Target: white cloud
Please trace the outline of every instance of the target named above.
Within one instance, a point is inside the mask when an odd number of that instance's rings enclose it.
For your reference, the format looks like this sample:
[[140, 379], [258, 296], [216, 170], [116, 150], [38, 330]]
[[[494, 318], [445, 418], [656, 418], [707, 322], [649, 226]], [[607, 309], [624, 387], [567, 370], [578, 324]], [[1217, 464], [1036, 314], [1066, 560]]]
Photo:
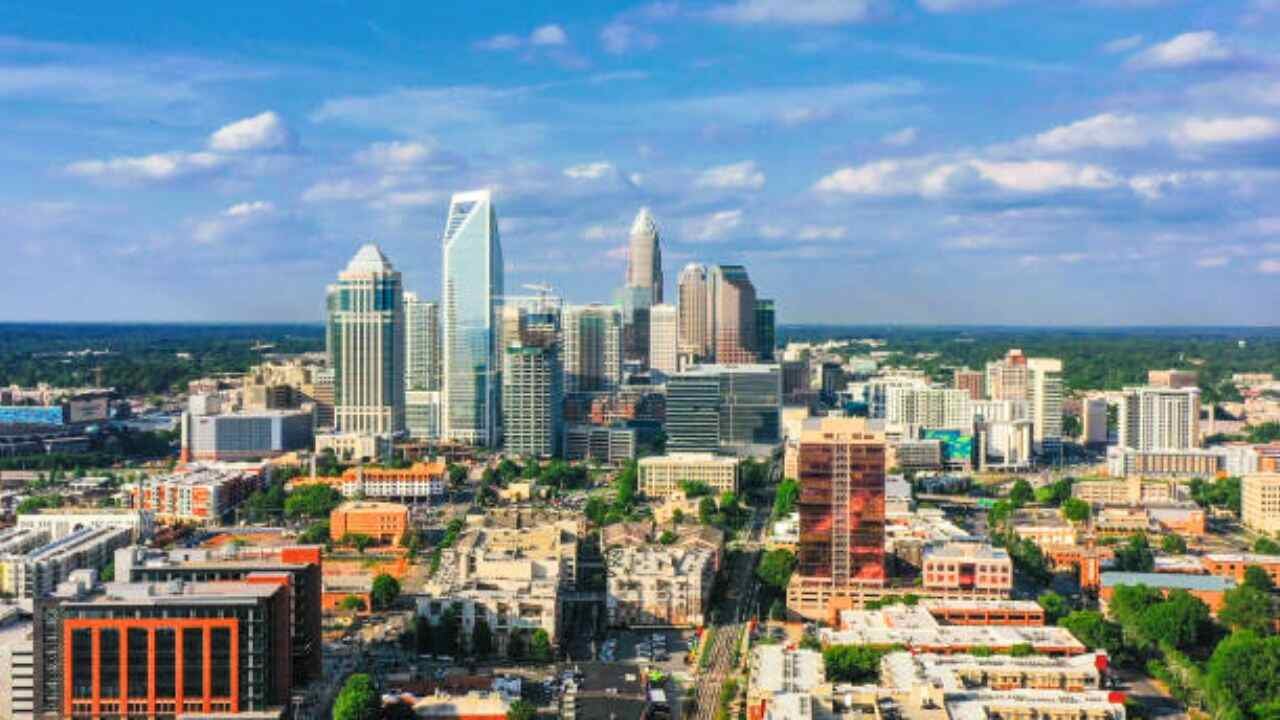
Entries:
[[356, 160], [362, 163], [393, 170], [406, 168], [414, 166], [430, 158], [436, 149], [434, 144], [429, 144], [421, 142], [411, 142], [393, 141], [375, 143], [356, 154]]
[[919, 0], [919, 4], [927, 11], [937, 13], [947, 13], [989, 8], [1002, 6], [1008, 4], [1009, 0]]
[[1104, 113], [1045, 131], [1035, 136], [1035, 144], [1045, 150], [1056, 152], [1066, 152], [1086, 148], [1100, 148], [1111, 149], [1135, 147], [1148, 143], [1148, 137], [1139, 119], [1135, 116]]
[[830, 25], [864, 22], [874, 17], [883, 4], [877, 0], [738, 0], [732, 3], [715, 6], [707, 13], [714, 21], [738, 24], [759, 24]]
[[1270, 274], [1280, 274], [1280, 259], [1263, 259], [1258, 265], [1259, 272]]
[[1225, 266], [1230, 263], [1230, 258], [1225, 256], [1217, 255], [1213, 256], [1205, 256], [1196, 260], [1195, 265], [1201, 268], [1213, 268]]
[[964, 251], [971, 251], [1005, 247], [1011, 244], [1008, 240], [992, 235], [962, 235], [942, 241], [941, 246], [948, 249]]
[[243, 202], [233, 205], [224, 211], [224, 215], [231, 217], [244, 217], [273, 212], [276, 208], [271, 202], [258, 200], [260, 201]]
[[826, 240], [830, 241], [841, 240], [847, 236], [847, 228], [844, 226], [823, 226], [805, 225], [800, 228], [796, 234], [797, 238], [804, 241], [809, 241]]
[[556, 24], [548, 24], [539, 27], [532, 31], [529, 40], [531, 45], [540, 46], [559, 46], [567, 44], [568, 40], [568, 36], [562, 27]]
[[1075, 189], [1102, 190], [1117, 186], [1121, 180], [1108, 170], [1097, 165], [1038, 160], [1024, 161], [988, 161], [973, 159], [951, 162], [926, 158], [905, 160], [884, 160], [840, 169], [819, 180], [815, 187], [818, 192], [874, 196], [920, 195], [926, 197], [957, 193], [963, 190], [989, 187], [1010, 192], [1033, 194]]
[[716, 212], [689, 222], [686, 235], [695, 241], [710, 242], [719, 241], [741, 225], [744, 213], [739, 209]]
[[439, 192], [427, 190], [401, 191], [387, 193], [371, 205], [380, 208], [401, 208], [426, 206], [444, 202], [444, 195]]
[[509, 34], [498, 34], [480, 41], [474, 45], [479, 49], [493, 51], [508, 51], [520, 48], [523, 44], [523, 39], [517, 35]]
[[1104, 44], [1101, 48], [1103, 52], [1110, 54], [1117, 54], [1131, 51], [1140, 46], [1144, 40], [1144, 36], [1140, 35], [1131, 35], [1114, 39]]
[[192, 236], [195, 243], [202, 245], [218, 244], [234, 233], [259, 224], [276, 213], [276, 208], [272, 203], [265, 201], [252, 201], [234, 204], [223, 211], [216, 217], [195, 223]]
[[823, 192], [878, 196], [913, 193], [919, 186], [913, 179], [903, 163], [893, 160], [882, 160], [858, 166], [842, 168], [820, 179], [815, 186], [816, 190]]
[[597, 242], [606, 240], [617, 235], [616, 230], [603, 225], [593, 225], [586, 228], [581, 234], [582, 239], [592, 242]]
[[1232, 52], [1220, 42], [1217, 34], [1212, 31], [1201, 31], [1181, 34], [1165, 42], [1154, 45], [1135, 55], [1132, 59], [1133, 66], [1144, 68], [1164, 69], [1192, 67], [1224, 62], [1232, 58]]
[[701, 174], [694, 185], [701, 188], [758, 190], [764, 187], [766, 180], [764, 172], [758, 169], [753, 161], [745, 161], [731, 164], [709, 168]]
[[602, 28], [599, 35], [601, 43], [606, 51], [612, 54], [624, 54], [633, 50], [645, 50], [652, 49], [658, 45], [659, 39], [656, 34], [643, 29], [631, 23], [621, 20], [617, 20], [609, 23]]
[[1120, 180], [1109, 171], [1097, 165], [1079, 165], [1063, 162], [1034, 160], [1017, 162], [996, 162], [972, 161], [971, 165], [984, 178], [1004, 189], [1016, 192], [1033, 193], [1070, 189], [1106, 189], [1116, 186]]
[[132, 157], [118, 157], [107, 160], [91, 160], [72, 163], [65, 168], [71, 175], [108, 180], [161, 182], [214, 172], [225, 166], [225, 158], [214, 153], [204, 152], [187, 153], [183, 152], [171, 152]]
[[1280, 136], [1280, 121], [1264, 116], [1243, 116], [1241, 117], [1191, 118], [1181, 123], [1172, 133], [1171, 140], [1177, 144], [1187, 145], [1224, 144], [1255, 142], [1274, 139]]
[[582, 180], [593, 180], [602, 178], [610, 174], [615, 170], [611, 163], [601, 161], [576, 165], [564, 169], [563, 174], [571, 179]]
[[918, 130], [914, 127], [907, 127], [897, 131], [889, 133], [883, 136], [881, 140], [883, 144], [899, 147], [905, 147], [914, 144], [918, 138]]
[[255, 116], [243, 119], [222, 127], [210, 136], [209, 145], [211, 149], [226, 152], [237, 152], [284, 149], [291, 143], [291, 134], [278, 114], [272, 111], [267, 111]]

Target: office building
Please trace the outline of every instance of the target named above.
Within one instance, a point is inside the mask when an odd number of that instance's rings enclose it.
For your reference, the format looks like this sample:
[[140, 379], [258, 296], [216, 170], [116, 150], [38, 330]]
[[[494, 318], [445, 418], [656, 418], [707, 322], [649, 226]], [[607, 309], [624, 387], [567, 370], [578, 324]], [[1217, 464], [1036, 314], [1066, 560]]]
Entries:
[[1064, 387], [1062, 377], [1062, 363], [1060, 359], [1046, 358], [1030, 358], [1027, 363], [1029, 374], [1028, 400], [1030, 404], [1033, 424], [1033, 441], [1037, 451], [1046, 455], [1054, 455], [1060, 451], [1062, 436]]
[[819, 639], [824, 644], [888, 647], [898, 646], [914, 653], [933, 653], [947, 655], [970, 651], [978, 647], [990, 648], [996, 654], [1007, 654], [1015, 646], [1030, 645], [1038, 656], [1073, 656], [1086, 654], [1087, 648], [1065, 628], [1039, 625], [990, 625], [950, 624], [932, 603], [923, 602], [916, 605], [896, 604], [873, 610], [843, 610], [838, 613], [839, 623], [838, 628], [824, 628], [819, 631]]
[[611, 465], [616, 465], [636, 457], [636, 430], [632, 428], [618, 427], [605, 427], [594, 425], [571, 425], [565, 428], [564, 441], [564, 459], [569, 460], [592, 460]]
[[66, 718], [151, 717], [232, 716], [241, 713], [283, 713], [292, 700], [289, 590], [287, 582], [268, 576], [240, 582], [110, 584], [99, 594], [85, 596], [68, 592], [36, 603], [34, 637], [41, 669], [39, 693], [44, 714]]
[[642, 207], [637, 213], [630, 230], [626, 286], [649, 289], [649, 305], [663, 304], [664, 296], [660, 235], [655, 221], [648, 207]]
[[756, 346], [756, 292], [744, 266], [736, 265], [715, 265], [707, 272], [707, 305], [714, 363], [723, 364], [741, 364], [758, 362], [759, 358]]
[[251, 494], [265, 484], [263, 468], [249, 469], [194, 464], [175, 474], [150, 476], [140, 479], [131, 490], [133, 508], [152, 513], [158, 522], [168, 524], [219, 525], [230, 519], [230, 514]]
[[341, 432], [378, 435], [399, 433], [404, 426], [404, 316], [401, 277], [376, 245], [365, 244], [339, 275], [337, 284], [329, 286], [327, 299], [328, 313], [326, 345], [330, 368], [334, 371], [334, 391], [335, 425]]
[[665, 375], [672, 375], [679, 371], [679, 357], [678, 334], [679, 317], [677, 307], [669, 304], [659, 304], [650, 308], [649, 321], [649, 369]]
[[1120, 397], [1117, 415], [1119, 430], [1118, 447], [1141, 451], [1158, 450], [1184, 450], [1199, 447], [1200, 392], [1196, 387], [1184, 388], [1133, 387], [1124, 389]]
[[1194, 388], [1198, 386], [1198, 372], [1191, 370], [1185, 370], [1168, 369], [1164, 370], [1148, 370], [1148, 386], [1157, 388], [1174, 389]]
[[710, 319], [708, 301], [708, 279], [706, 266], [690, 262], [682, 271], [679, 277], [678, 300], [679, 324], [679, 347], [681, 355], [699, 361], [710, 358], [712, 353], [712, 343], [709, 325]]
[[683, 494], [682, 484], [686, 482], [706, 484], [717, 496], [725, 492], [738, 492], [739, 462], [736, 458], [703, 453], [673, 453], [669, 455], [644, 457], [638, 463], [638, 487], [640, 494], [650, 498], [660, 498]]
[[301, 449], [310, 449], [314, 443], [314, 419], [312, 411], [260, 410], [225, 414], [206, 414], [194, 415], [189, 412], [182, 414], [180, 429], [183, 462], [196, 461], [229, 462], [270, 458]]
[[788, 609], [804, 617], [825, 620], [830, 599], [857, 586], [882, 586], [885, 580], [885, 438], [868, 427], [865, 420], [853, 418], [826, 418], [805, 426], [796, 444], [796, 477], [801, 487], [798, 501], [800, 536], [795, 573], [788, 588]]
[[1176, 477], [1214, 476], [1223, 468], [1224, 456], [1213, 451], [1200, 449], [1137, 450], [1114, 446], [1108, 448], [1107, 457], [1108, 473], [1115, 477], [1147, 476]]
[[617, 307], [596, 304], [564, 307], [563, 316], [563, 345], [564, 393], [612, 393], [620, 386], [622, 377], [622, 313]]
[[952, 594], [1006, 598], [1011, 594], [1013, 585], [1013, 568], [1012, 561], [1007, 551], [982, 542], [948, 542], [925, 549], [923, 557], [922, 577], [924, 589], [934, 595]]
[[499, 440], [500, 414], [501, 360], [496, 299], [504, 294], [504, 267], [496, 213], [488, 190], [455, 194], [452, 198], [443, 236], [442, 343], [443, 436], [447, 439], [482, 446], [492, 446]]
[[979, 401], [985, 399], [985, 376], [983, 372], [966, 368], [958, 368], [953, 373], [953, 388], [968, 392], [970, 399], [974, 401]]
[[557, 456], [561, 449], [563, 426], [562, 414], [564, 402], [562, 386], [563, 373], [561, 368], [558, 345], [553, 342], [545, 345], [524, 345], [514, 344], [505, 348], [504, 358], [502, 398], [504, 423], [504, 446], [508, 454], [538, 458]]
[[406, 392], [405, 403], [405, 429], [410, 438], [417, 440], [438, 440], [441, 436], [442, 393], [438, 390], [411, 390]]
[[409, 509], [405, 504], [361, 500], [344, 503], [331, 511], [329, 520], [331, 540], [339, 543], [349, 536], [364, 536], [370, 538], [375, 544], [390, 545], [399, 544], [409, 527]]
[[756, 303], [755, 324], [756, 332], [755, 347], [760, 362], [770, 363], [775, 361], [776, 333], [776, 318], [774, 301], [770, 299], [757, 299]]
[[1105, 445], [1109, 439], [1108, 404], [1105, 398], [1087, 398], [1082, 401], [1081, 408], [1082, 431], [1080, 440], [1087, 445]]
[[116, 550], [114, 558], [115, 577], [118, 582], [161, 585], [183, 583], [283, 582], [289, 591], [290, 612], [279, 620], [289, 629], [293, 685], [302, 685], [322, 677], [322, 627], [321, 606], [323, 589], [322, 546], [236, 547], [232, 545], [211, 550], [201, 548], [157, 550], [134, 546]]
[[421, 300], [416, 293], [404, 292], [405, 342], [405, 391], [439, 391], [441, 383], [441, 356], [440, 311], [438, 303]]
[[1004, 358], [987, 363], [985, 375], [985, 386], [988, 398], [994, 400], [1029, 400], [1030, 376], [1027, 359], [1021, 349], [1009, 349]]
[[0, 717], [9, 720], [34, 720], [36, 716], [36, 660], [32, 619], [28, 611], [15, 604], [0, 605]]
[[331, 368], [318, 369], [313, 373], [314, 403], [313, 411], [315, 420], [315, 429], [329, 431], [334, 428], [335, 418], [335, 371]]
[[811, 389], [811, 381], [808, 360], [785, 360], [780, 364], [782, 379], [782, 390], [785, 402], [790, 403], [795, 398], [807, 395]]
[[668, 437], [667, 449], [672, 452], [706, 452], [745, 455], [770, 454], [781, 440], [781, 379], [778, 365], [701, 365], [690, 368], [669, 378], [667, 388], [666, 429]]
[[1258, 532], [1274, 535], [1280, 532], [1280, 473], [1253, 473], [1243, 477], [1241, 483], [1242, 505], [1242, 521], [1245, 527]]

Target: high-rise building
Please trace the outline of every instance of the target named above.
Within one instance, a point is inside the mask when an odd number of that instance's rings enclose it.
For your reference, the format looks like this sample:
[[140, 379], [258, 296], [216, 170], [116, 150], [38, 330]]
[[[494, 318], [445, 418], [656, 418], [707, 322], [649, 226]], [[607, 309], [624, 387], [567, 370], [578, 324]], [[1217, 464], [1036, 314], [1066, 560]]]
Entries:
[[918, 429], [953, 429], [968, 432], [972, 430], [973, 414], [968, 391], [938, 387], [892, 386], [887, 388], [885, 418], [889, 424], [910, 428], [907, 435], [913, 438], [918, 436]]
[[536, 297], [520, 298], [504, 297], [502, 310], [504, 343], [502, 393], [505, 449], [508, 453], [533, 457], [551, 457], [560, 454], [563, 434], [564, 376], [561, 358], [562, 307], [560, 299], [545, 293]]
[[633, 222], [629, 236], [629, 249], [626, 286], [649, 289], [649, 305], [661, 304], [664, 300], [663, 277], [661, 254], [660, 236], [655, 220], [647, 207], [642, 207], [638, 212]]
[[416, 293], [406, 292], [404, 296], [405, 336], [406, 347], [405, 362], [405, 391], [436, 391], [440, 389], [441, 377], [441, 347], [439, 306], [436, 302], [422, 301]]
[[755, 326], [756, 334], [755, 345], [760, 361], [765, 362], [774, 362], [776, 339], [776, 324], [774, 301], [770, 299], [756, 299]]
[[335, 426], [340, 432], [374, 435], [386, 435], [401, 432], [404, 424], [404, 322], [401, 277], [376, 245], [366, 243], [338, 276], [338, 283], [328, 287], [328, 316], [326, 346], [330, 367], [334, 373]]
[[969, 393], [970, 399], [976, 401], [984, 399], [985, 395], [985, 390], [984, 386], [985, 376], [983, 372], [960, 367], [953, 372], [953, 388], [965, 390]]
[[589, 392], [614, 392], [621, 383], [622, 369], [622, 313], [617, 307], [598, 304], [565, 306], [563, 316], [563, 345], [564, 391], [568, 393]]
[[1105, 398], [1087, 398], [1082, 401], [1081, 408], [1082, 430], [1081, 442], [1087, 445], [1105, 445], [1109, 440], [1108, 419], [1108, 404]]
[[411, 438], [421, 440], [436, 440], [440, 438], [441, 428], [442, 393], [437, 390], [428, 391], [422, 390], [411, 390], [406, 392], [405, 410], [406, 414], [406, 430]]
[[781, 377], [778, 365], [708, 365], [692, 367], [669, 378], [666, 415], [667, 448], [669, 452], [713, 452], [742, 455], [760, 455], [770, 453], [781, 440]]
[[1061, 446], [1062, 436], [1064, 390], [1062, 376], [1062, 360], [1051, 358], [1029, 358], [1028, 363], [1030, 384], [1028, 394], [1032, 414], [1034, 442], [1037, 451], [1047, 455], [1057, 454]]
[[489, 190], [456, 193], [452, 198], [443, 237], [442, 341], [443, 355], [443, 436], [449, 439], [484, 446], [496, 444], [500, 431], [500, 388], [501, 358], [499, 345], [500, 331], [496, 300], [503, 295], [503, 261], [496, 214]]
[[675, 374], [679, 369], [678, 326], [678, 311], [675, 305], [659, 304], [650, 308], [649, 339], [649, 360], [651, 369], [667, 375]]
[[1192, 370], [1165, 369], [1167, 370], [1148, 370], [1148, 385], [1152, 387], [1176, 389], [1198, 387], [1198, 373]]
[[806, 423], [796, 446], [799, 493], [799, 539], [796, 571], [788, 590], [788, 609], [810, 618], [827, 618], [827, 605], [833, 596], [846, 595], [859, 587], [882, 586], [885, 580], [885, 437], [871, 430], [862, 418], [825, 418]]
[[689, 263], [682, 271], [679, 277], [678, 298], [679, 324], [679, 348], [681, 355], [700, 360], [710, 358], [712, 346], [709, 328], [707, 270], [705, 266], [695, 263]]
[[1004, 358], [987, 363], [985, 384], [988, 397], [993, 400], [1027, 400], [1030, 380], [1026, 357], [1021, 350], [1016, 348], [1009, 350]]
[[1154, 450], [1178, 450], [1199, 447], [1200, 392], [1196, 387], [1186, 388], [1131, 387], [1125, 389], [1121, 395], [1117, 415], [1119, 434], [1118, 447], [1143, 451]]
[[737, 265], [715, 265], [708, 271], [708, 312], [714, 362], [722, 364], [754, 363], [758, 360], [756, 345], [756, 293], [744, 266]]

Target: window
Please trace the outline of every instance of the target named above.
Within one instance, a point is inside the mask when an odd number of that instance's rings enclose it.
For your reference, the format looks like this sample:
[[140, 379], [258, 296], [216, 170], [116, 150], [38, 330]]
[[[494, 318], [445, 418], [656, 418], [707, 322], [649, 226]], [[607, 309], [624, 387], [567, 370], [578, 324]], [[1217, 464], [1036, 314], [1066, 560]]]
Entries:
[[231, 645], [231, 631], [227, 628], [214, 628], [211, 632], [211, 659], [212, 681], [211, 695], [215, 697], [227, 697], [231, 695], [232, 654]]
[[148, 684], [148, 630], [137, 628], [130, 628], [127, 632], [128, 654], [128, 698], [147, 698], [149, 689]]
[[105, 697], [118, 697], [121, 691], [120, 684], [120, 633], [119, 629], [101, 629], [99, 636], [99, 663], [98, 670], [99, 676], [100, 694]]
[[72, 630], [71, 662], [72, 666], [72, 692], [74, 698], [88, 698], [93, 696], [93, 675], [92, 640], [91, 630], [85, 629]]
[[183, 654], [183, 692], [185, 697], [202, 696], [204, 692], [203, 678], [204, 662], [204, 647], [203, 628], [184, 628], [182, 632]]
[[156, 696], [162, 698], [172, 698], [176, 696], [176, 666], [177, 640], [176, 631], [168, 628], [156, 630], [156, 653], [155, 657], [156, 671]]

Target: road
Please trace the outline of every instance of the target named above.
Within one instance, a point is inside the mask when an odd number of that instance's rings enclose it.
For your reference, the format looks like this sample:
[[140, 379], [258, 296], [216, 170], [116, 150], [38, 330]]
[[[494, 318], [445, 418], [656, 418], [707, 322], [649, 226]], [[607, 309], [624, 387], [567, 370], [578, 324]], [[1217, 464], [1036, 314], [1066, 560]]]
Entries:
[[740, 545], [740, 551], [734, 557], [734, 565], [726, 570], [730, 585], [710, 627], [715, 627], [711, 642], [709, 660], [699, 675], [696, 688], [696, 707], [692, 717], [698, 720], [712, 720], [718, 708], [720, 693], [725, 682], [735, 671], [733, 664], [736, 649], [741, 646], [747, 626], [757, 603], [758, 587], [754, 571], [761, 552], [761, 539], [767, 516], [764, 510], [756, 509], [753, 513], [748, 540]]

